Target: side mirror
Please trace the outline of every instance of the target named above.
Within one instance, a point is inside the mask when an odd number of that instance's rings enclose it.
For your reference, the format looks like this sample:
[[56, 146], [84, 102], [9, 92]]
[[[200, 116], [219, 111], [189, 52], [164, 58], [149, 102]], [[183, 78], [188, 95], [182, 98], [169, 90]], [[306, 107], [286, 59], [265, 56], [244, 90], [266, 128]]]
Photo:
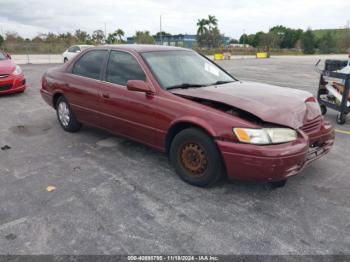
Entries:
[[127, 89], [131, 91], [142, 92], [149, 94], [152, 94], [153, 92], [149, 86], [145, 81], [139, 80], [129, 80], [127, 83]]
[[7, 53], [6, 56], [8, 59], [12, 59], [10, 54]]

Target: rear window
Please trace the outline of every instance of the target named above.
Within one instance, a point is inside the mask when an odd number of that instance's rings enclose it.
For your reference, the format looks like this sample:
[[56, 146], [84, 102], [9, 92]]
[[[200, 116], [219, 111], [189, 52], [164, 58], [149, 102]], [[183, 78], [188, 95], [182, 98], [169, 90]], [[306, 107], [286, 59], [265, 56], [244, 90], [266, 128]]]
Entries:
[[77, 75], [94, 79], [100, 79], [101, 69], [102, 71], [102, 66], [106, 56], [107, 52], [106, 50], [97, 50], [95, 51], [91, 51], [83, 55], [75, 64], [72, 71], [73, 74]]

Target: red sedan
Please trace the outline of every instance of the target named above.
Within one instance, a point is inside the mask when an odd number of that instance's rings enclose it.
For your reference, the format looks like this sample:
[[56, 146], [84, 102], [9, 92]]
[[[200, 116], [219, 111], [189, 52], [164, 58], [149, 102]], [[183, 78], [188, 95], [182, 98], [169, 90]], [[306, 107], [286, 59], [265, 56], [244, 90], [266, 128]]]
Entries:
[[24, 91], [26, 87], [26, 82], [23, 74], [21, 68], [12, 61], [10, 55], [0, 51], [0, 95], [3, 94], [7, 94], [24, 92]]
[[267, 181], [276, 186], [282, 186], [288, 178], [297, 174], [309, 163], [329, 152], [334, 142], [334, 131], [330, 124], [323, 119], [318, 103], [309, 92], [257, 83], [240, 81], [211, 61], [193, 51], [181, 48], [157, 46], [121, 45], [119, 46], [103, 46], [84, 51], [71, 61], [59, 68], [49, 70], [43, 76], [41, 93], [44, 100], [56, 109], [59, 122], [63, 129], [69, 132], [77, 132], [83, 124], [92, 125], [140, 142], [167, 153], [174, 168], [181, 178], [191, 184], [199, 186], [211, 185], [226, 175], [230, 178], [249, 180]]

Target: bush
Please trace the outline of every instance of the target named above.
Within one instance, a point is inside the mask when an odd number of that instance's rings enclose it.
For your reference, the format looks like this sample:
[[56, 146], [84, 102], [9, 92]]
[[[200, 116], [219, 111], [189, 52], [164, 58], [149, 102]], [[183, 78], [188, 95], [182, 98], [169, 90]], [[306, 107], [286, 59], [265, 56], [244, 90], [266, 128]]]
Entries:
[[314, 54], [315, 52], [315, 38], [313, 33], [310, 28], [307, 31], [302, 34], [301, 40], [303, 52], [305, 54]]

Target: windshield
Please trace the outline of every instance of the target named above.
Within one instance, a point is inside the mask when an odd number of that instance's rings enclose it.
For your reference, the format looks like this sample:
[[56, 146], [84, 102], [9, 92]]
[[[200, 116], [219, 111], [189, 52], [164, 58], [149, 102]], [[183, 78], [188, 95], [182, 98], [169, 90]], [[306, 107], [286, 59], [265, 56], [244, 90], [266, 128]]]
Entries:
[[144, 58], [162, 87], [165, 89], [179, 88], [198, 87], [237, 81], [235, 79], [226, 73], [214, 64], [209, 61], [195, 52], [189, 51], [157, 51], [155, 52], [146, 52], [142, 54]]
[[0, 51], [0, 62], [2, 60], [6, 60], [7, 58], [5, 54]]

